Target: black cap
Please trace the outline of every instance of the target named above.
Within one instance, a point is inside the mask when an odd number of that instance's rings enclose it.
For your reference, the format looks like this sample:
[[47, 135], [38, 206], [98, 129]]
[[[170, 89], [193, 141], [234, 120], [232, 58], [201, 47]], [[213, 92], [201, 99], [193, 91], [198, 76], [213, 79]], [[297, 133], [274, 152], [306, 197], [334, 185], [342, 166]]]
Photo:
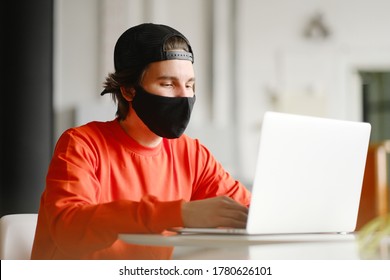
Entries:
[[[185, 36], [176, 30], [168, 26], [164, 25], [149, 23], [144, 23], [130, 28], [120, 36], [115, 46], [114, 55], [114, 63], [116, 71], [123, 70], [134, 67], [145, 67], [148, 63], [171, 59], [181, 59], [193, 61], [193, 54], [189, 42]], [[181, 51], [177, 53], [178, 57], [172, 52], [168, 52], [164, 51], [163, 47], [167, 39], [172, 38], [170, 37], [177, 36], [182, 38], [186, 41], [190, 48], [190, 52], [189, 53]]]
[[[130, 28], [123, 33], [117, 40], [114, 51], [114, 66], [116, 71], [120, 71], [128, 69], [137, 69], [141, 70], [146, 67], [149, 63], [166, 60], [176, 59], [187, 60], [194, 62], [194, 58], [191, 46], [187, 38], [178, 31], [166, 25], [149, 23], [144, 23]], [[186, 41], [189, 47], [189, 52], [183, 51], [164, 51], [164, 45], [167, 39], [168, 39], [174, 36], [180, 37]], [[108, 92], [103, 91], [101, 94], [102, 95]]]
[[[115, 70], [118, 71], [136, 67], [144, 67], [150, 63], [153, 62], [171, 59], [182, 59], [194, 62], [193, 55], [190, 44], [186, 37], [178, 31], [166, 25], [149, 23], [144, 23], [130, 28], [121, 35], [116, 43], [114, 53], [114, 62]], [[163, 47], [167, 39], [168, 39], [174, 36], [178, 36], [184, 39], [187, 43], [191, 51], [189, 52], [179, 51], [181, 52], [164, 51]]]
[[[114, 62], [115, 70], [119, 71], [135, 67], [143, 67], [152, 62], [173, 59], [181, 59], [193, 61], [193, 54], [189, 42], [185, 36], [178, 31], [168, 26], [159, 24], [145, 23], [130, 28], [123, 33], [119, 38], [115, 46], [114, 55]], [[186, 52], [180, 51], [181, 52], [164, 51], [163, 47], [167, 39], [168, 39], [174, 36], [178, 36], [184, 39], [190, 47], [190, 52]]]

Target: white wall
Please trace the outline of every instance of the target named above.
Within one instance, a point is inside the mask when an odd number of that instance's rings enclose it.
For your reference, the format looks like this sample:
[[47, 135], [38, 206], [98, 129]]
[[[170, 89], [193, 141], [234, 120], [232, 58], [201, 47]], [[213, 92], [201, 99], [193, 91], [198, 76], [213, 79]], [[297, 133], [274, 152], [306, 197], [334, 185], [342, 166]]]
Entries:
[[[174, 26], [188, 37], [195, 51], [195, 72], [197, 76], [197, 101], [188, 133], [201, 139], [233, 174], [245, 182], [250, 182], [253, 174], [258, 137], [263, 113], [267, 110], [281, 110], [344, 119], [359, 120], [361, 116], [360, 97], [356, 88], [357, 70], [364, 68], [379, 69], [390, 69], [390, 1], [385, 0], [162, 0], [56, 0], [55, 81], [54, 103], [57, 116], [57, 137], [65, 128], [93, 119], [112, 119], [115, 108], [109, 97], [100, 97], [101, 86], [106, 74], [113, 70], [112, 53], [116, 38], [126, 29], [132, 25], [147, 21], [159, 22]], [[302, 35], [309, 19], [319, 12], [323, 15], [323, 21], [330, 31], [328, 38], [307, 39]]]
[[94, 98], [94, 93], [99, 90], [98, 74], [99, 58], [98, 34], [99, 30], [98, 7], [95, 0], [86, 0], [82, 1], [72, 0], [60, 0], [55, 2], [54, 56], [54, 105], [56, 112], [71, 109], [77, 104], [89, 101]]
[[[298, 100], [302, 105], [306, 102], [315, 108], [314, 113], [311, 107], [297, 108], [296, 104], [291, 104], [283, 109], [299, 112], [341, 119], [360, 120], [361, 115], [360, 98], [355, 92], [351, 92], [351, 75], [360, 67], [372, 66], [390, 69], [390, 38], [388, 28], [390, 24], [390, 0], [295, 0], [291, 1], [277, 0], [244, 0], [239, 2], [238, 16], [239, 44], [237, 52], [239, 56], [237, 74], [240, 90], [239, 121], [241, 168], [240, 174], [245, 178], [251, 178], [255, 159], [252, 150], [257, 142], [261, 117], [265, 110], [278, 108], [271, 101], [270, 94], [276, 95], [282, 101], [287, 99]], [[324, 40], [307, 40], [302, 34], [307, 21], [317, 12], [322, 12], [325, 25], [329, 26], [330, 36]]]

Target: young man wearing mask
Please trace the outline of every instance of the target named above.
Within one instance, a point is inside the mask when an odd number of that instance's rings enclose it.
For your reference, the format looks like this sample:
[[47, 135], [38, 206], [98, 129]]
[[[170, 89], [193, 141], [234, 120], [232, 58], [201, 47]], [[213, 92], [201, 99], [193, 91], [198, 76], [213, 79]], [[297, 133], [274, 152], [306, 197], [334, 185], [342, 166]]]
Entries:
[[131, 245], [117, 239], [118, 233], [160, 233], [172, 227], [245, 227], [250, 197], [249, 191], [240, 183], [232, 178], [200, 142], [183, 134], [188, 123], [195, 100], [195, 78], [193, 66], [194, 56], [189, 42], [180, 32], [166, 25], [148, 23], [134, 26], [123, 33], [117, 41], [114, 52], [115, 72], [107, 76], [102, 95], [110, 93], [117, 104], [116, 120], [105, 122], [94, 122], [66, 130], [58, 141], [48, 170], [45, 189], [42, 195], [37, 227], [31, 259], [170, 259], [173, 248]]

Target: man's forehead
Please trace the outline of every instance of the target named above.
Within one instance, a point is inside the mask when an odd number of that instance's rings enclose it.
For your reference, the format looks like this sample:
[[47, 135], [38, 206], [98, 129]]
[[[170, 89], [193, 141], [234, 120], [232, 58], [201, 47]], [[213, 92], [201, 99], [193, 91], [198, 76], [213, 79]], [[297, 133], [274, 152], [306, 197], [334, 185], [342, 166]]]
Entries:
[[185, 77], [188, 79], [195, 79], [193, 64], [189, 61], [181, 60], [165, 60], [167, 61], [162, 61], [150, 63], [145, 70], [145, 74], [151, 75], [159, 79], [176, 79]]

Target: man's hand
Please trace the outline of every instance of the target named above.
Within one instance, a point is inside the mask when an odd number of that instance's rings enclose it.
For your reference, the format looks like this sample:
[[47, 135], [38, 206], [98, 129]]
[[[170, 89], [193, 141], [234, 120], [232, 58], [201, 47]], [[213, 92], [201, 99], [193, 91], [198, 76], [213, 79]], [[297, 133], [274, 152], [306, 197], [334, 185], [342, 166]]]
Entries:
[[246, 225], [248, 212], [248, 208], [240, 204], [227, 196], [216, 197], [207, 199], [188, 202], [182, 204], [182, 214], [183, 222], [185, 227], [223, 227], [244, 228]]

